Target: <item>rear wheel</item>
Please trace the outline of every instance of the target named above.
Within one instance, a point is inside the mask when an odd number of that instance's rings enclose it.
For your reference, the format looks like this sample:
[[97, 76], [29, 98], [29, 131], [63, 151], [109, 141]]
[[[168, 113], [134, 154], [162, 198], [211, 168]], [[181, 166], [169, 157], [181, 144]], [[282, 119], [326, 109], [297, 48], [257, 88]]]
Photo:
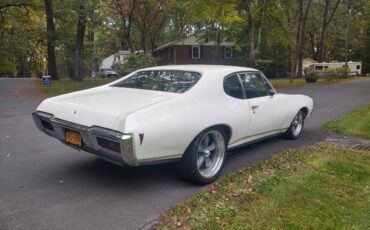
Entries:
[[304, 123], [304, 114], [302, 110], [300, 110], [296, 115], [293, 120], [290, 126], [286, 132], [283, 134], [289, 139], [296, 139], [300, 136], [303, 129]]
[[207, 184], [213, 182], [219, 175], [222, 170], [224, 164], [226, 159], [226, 144], [227, 146], [225, 135], [221, 129], [213, 128], [214, 129], [209, 129], [203, 132], [196, 137], [185, 152], [183, 157], [178, 164], [178, 173], [184, 178], [198, 184]]

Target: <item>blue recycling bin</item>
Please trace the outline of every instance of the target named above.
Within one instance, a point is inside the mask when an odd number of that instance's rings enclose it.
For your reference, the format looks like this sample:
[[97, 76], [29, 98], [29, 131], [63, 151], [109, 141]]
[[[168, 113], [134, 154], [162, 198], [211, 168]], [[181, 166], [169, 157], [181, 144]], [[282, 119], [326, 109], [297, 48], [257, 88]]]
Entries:
[[46, 75], [42, 77], [43, 86], [50, 87], [51, 87], [51, 77], [52, 76]]

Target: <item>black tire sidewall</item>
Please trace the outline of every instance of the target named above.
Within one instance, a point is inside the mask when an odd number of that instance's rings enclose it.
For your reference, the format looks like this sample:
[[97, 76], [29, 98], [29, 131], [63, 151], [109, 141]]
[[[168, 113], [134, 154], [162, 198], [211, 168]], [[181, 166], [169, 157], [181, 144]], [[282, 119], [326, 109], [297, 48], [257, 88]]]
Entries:
[[[211, 183], [216, 180], [222, 171], [226, 160], [227, 154], [227, 139], [225, 133], [222, 129], [218, 128], [209, 128], [200, 133], [192, 142], [187, 149], [184, 154], [178, 165], [178, 171], [180, 175], [184, 178], [193, 182], [194, 183], [202, 185]], [[213, 176], [208, 178], [202, 176], [199, 171], [197, 164], [198, 147], [202, 139], [205, 134], [213, 130], [215, 130], [221, 133], [222, 137], [223, 137], [225, 149], [224, 158], [221, 166], [217, 173]]]
[[[285, 133], [287, 138], [294, 140], [294, 139], [298, 139], [300, 136], [303, 130], [304, 126], [304, 122], [305, 118], [303, 113], [301, 109], [295, 116], [287, 132]], [[299, 133], [297, 134], [299, 135], [294, 135], [293, 128], [293, 123], [297, 115], [300, 114], [302, 117], [302, 127]]]

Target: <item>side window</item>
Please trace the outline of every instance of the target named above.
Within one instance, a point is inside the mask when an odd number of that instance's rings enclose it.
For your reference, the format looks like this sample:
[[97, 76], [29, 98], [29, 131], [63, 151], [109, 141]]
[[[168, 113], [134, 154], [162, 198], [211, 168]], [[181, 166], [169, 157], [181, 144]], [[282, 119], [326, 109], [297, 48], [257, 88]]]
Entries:
[[253, 73], [254, 72], [249, 72], [251, 73], [246, 73], [240, 74], [241, 79], [244, 86], [245, 92], [246, 95], [248, 99], [253, 98], [265, 96], [269, 95], [268, 94], [266, 88], [265, 83], [261, 75], [257, 72]]
[[232, 75], [227, 77], [226, 77], [223, 84], [225, 93], [230, 96], [236, 98], [240, 99], [244, 99], [244, 97], [241, 84], [237, 75]]

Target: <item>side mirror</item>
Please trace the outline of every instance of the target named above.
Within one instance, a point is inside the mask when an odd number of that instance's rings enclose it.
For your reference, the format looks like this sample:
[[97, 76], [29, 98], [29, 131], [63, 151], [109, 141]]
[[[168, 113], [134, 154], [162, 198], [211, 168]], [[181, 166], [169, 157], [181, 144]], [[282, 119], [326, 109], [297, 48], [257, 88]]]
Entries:
[[272, 89], [269, 89], [268, 92], [270, 96], [273, 96], [275, 93], [276, 92]]

